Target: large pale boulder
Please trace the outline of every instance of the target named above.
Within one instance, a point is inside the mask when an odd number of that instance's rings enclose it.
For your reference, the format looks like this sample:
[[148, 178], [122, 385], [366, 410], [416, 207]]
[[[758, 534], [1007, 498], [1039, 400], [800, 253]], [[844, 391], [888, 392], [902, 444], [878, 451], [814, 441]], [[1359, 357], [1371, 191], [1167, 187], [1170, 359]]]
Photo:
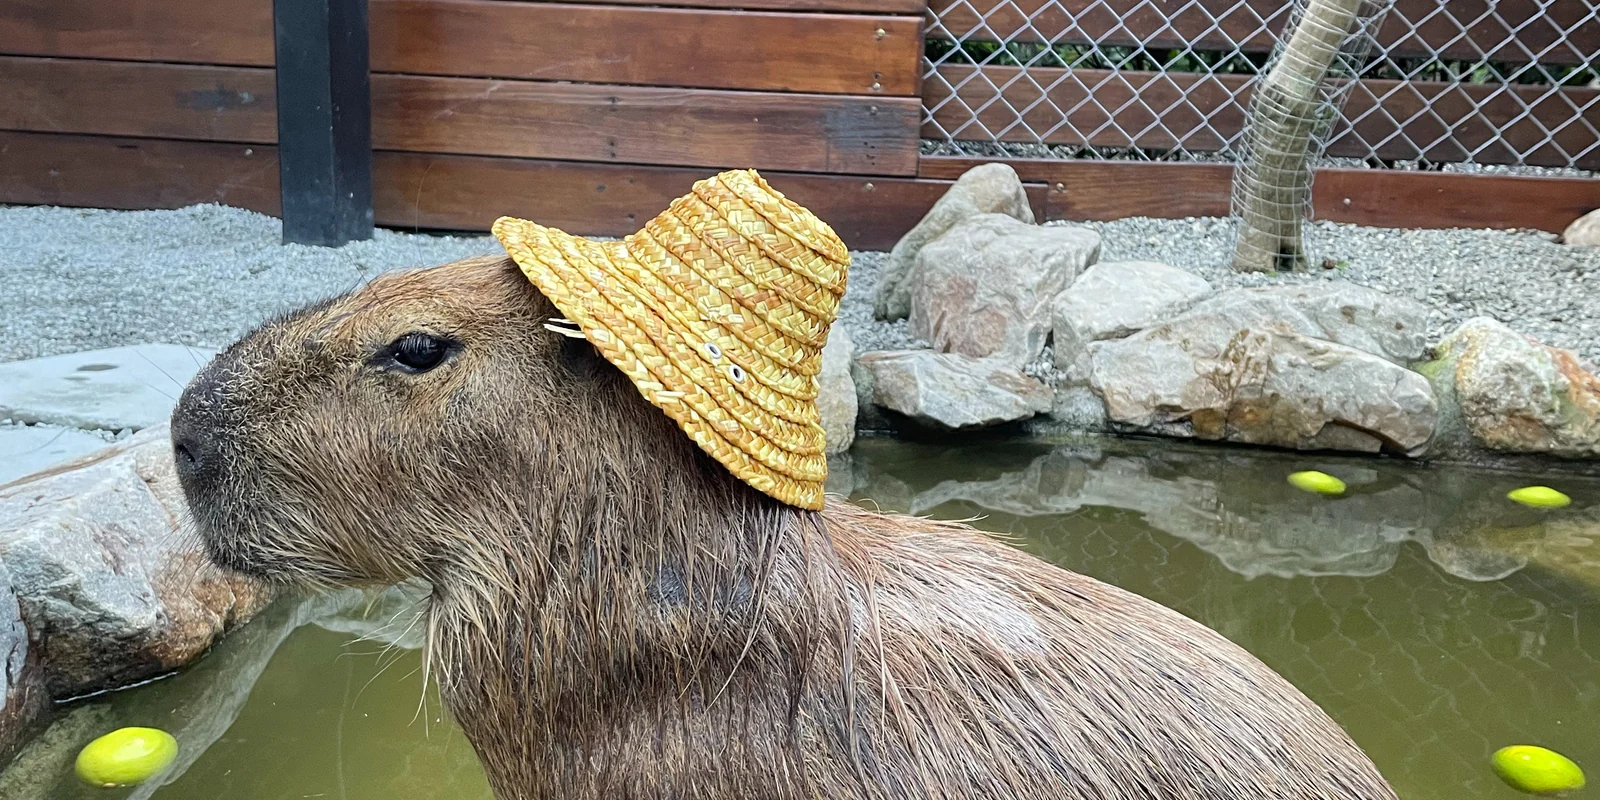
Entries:
[[186, 510], [172, 462], [165, 426], [149, 429], [99, 453], [0, 487], [0, 559], [7, 564], [23, 618], [34, 633], [49, 691], [58, 698], [120, 686], [173, 670], [202, 653], [225, 631], [249, 618], [272, 597], [268, 587], [212, 567], [194, 538], [183, 529]]
[[913, 283], [908, 332], [914, 337], [931, 343], [936, 350], [995, 360], [1018, 369], [1035, 359], [1044, 348], [1051, 326], [1051, 302], [1085, 269], [1098, 259], [1101, 241], [1097, 232], [1082, 226], [1032, 226], [998, 213], [967, 218], [921, 250]]
[[1303, 449], [1328, 449], [1421, 455], [1433, 432], [1438, 410], [1426, 378], [1374, 355], [1339, 344], [1266, 327], [1242, 326], [1228, 314], [1194, 313], [1123, 339], [1091, 345], [1090, 386], [1105, 402], [1109, 419], [1122, 430]]
[[1458, 450], [1476, 447], [1507, 453], [1531, 453], [1573, 458], [1600, 458], [1600, 379], [1570, 352], [1541, 344], [1492, 319], [1483, 317], [1468, 320], [1437, 347], [1438, 359], [1417, 368], [1432, 378], [1435, 389], [1446, 406], [1446, 421], [1441, 434], [1447, 447]]
[[858, 413], [857, 391], [851, 373], [854, 356], [853, 344], [848, 330], [842, 325], [834, 325], [831, 330], [823, 350], [817, 402], [825, 433], [825, 452], [830, 455], [846, 451], [853, 443]]
[[864, 354], [858, 362], [872, 374], [875, 403], [928, 425], [953, 429], [982, 427], [1026, 419], [1051, 409], [1052, 391], [1042, 383], [1002, 364], [953, 353], [937, 353], [925, 350], [881, 351]]
[[1405, 365], [1422, 357], [1426, 351], [1426, 308], [1419, 303], [1346, 282], [1327, 281], [1303, 284], [1234, 290], [1198, 303], [1189, 314], [1209, 315], [1230, 321], [1241, 330], [1246, 328], [1298, 334], [1342, 344]]
[[916, 226], [901, 239], [892, 250], [882, 271], [875, 306], [877, 318], [892, 320], [906, 318], [911, 308], [911, 288], [917, 257], [922, 248], [962, 221], [975, 215], [997, 213], [1006, 215], [1024, 223], [1034, 223], [1034, 216], [1025, 190], [1013, 167], [1000, 163], [988, 163], [967, 171], [933, 207]]
[[1155, 262], [1143, 261], [1101, 262], [1089, 267], [1052, 304], [1052, 346], [1056, 366], [1074, 379], [1090, 344], [1095, 341], [1122, 338], [1174, 317], [1212, 293], [1210, 283], [1192, 273]]
[[43, 684], [35, 648], [30, 647], [29, 636], [4, 563], [0, 560], [0, 770], [9, 761], [33, 730], [41, 715], [49, 706], [49, 697]]
[[177, 396], [197, 372], [213, 357], [214, 351], [171, 344], [149, 344], [82, 352], [0, 364], [0, 416], [21, 422], [113, 431], [136, 430], [165, 424]]
[[1570, 245], [1600, 247], [1600, 208], [1589, 212], [1576, 220], [1567, 227], [1561, 237], [1563, 243]]
[[0, 424], [0, 484], [4, 484], [60, 463], [90, 454], [106, 447], [109, 442], [104, 435], [75, 429], [43, 425]]

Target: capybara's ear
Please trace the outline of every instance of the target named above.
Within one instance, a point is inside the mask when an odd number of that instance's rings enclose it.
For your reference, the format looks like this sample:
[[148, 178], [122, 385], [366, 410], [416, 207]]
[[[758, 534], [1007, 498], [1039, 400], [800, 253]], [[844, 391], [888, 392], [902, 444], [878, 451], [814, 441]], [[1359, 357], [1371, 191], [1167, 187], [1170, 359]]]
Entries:
[[615, 370], [596, 350], [586, 339], [563, 336], [557, 354], [557, 362], [566, 378], [576, 380], [591, 381], [603, 376], [607, 370]]

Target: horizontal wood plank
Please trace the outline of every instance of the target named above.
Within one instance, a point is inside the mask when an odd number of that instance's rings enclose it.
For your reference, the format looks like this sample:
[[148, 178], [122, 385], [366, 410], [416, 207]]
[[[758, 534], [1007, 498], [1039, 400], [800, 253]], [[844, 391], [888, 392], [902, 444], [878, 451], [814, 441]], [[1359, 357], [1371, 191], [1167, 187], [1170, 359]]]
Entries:
[[[1195, 216], [1226, 216], [1229, 212], [1232, 166], [1223, 164], [1182, 164], [1096, 160], [998, 159], [1014, 167], [1023, 181], [1042, 183], [1047, 187], [1046, 210], [1047, 219], [1084, 220], [1109, 220], [1130, 217], [1180, 218]], [[953, 180], [990, 159], [944, 156], [923, 156], [919, 172], [922, 177]]]
[[[379, 225], [404, 229], [484, 231], [498, 215], [516, 214], [585, 235], [625, 235], [687, 191], [694, 181], [715, 173], [712, 169], [634, 166], [381, 151], [374, 157], [375, 213]], [[131, 209], [172, 208], [211, 201], [274, 214], [278, 211], [278, 165], [274, 146], [0, 131], [0, 203]], [[773, 185], [830, 222], [850, 247], [886, 250], [949, 188], [951, 181], [764, 172]], [[1037, 206], [1043, 210], [1043, 187], [1029, 189]]]
[[[917, 99], [589, 85], [377, 74], [373, 76], [373, 145], [380, 149], [593, 161], [891, 175], [916, 174], [921, 104]], [[12, 99], [0, 107], [0, 129], [266, 143], [276, 141], [274, 78], [271, 69], [0, 56], [0, 96]]]
[[272, 214], [279, 213], [279, 169], [274, 146], [0, 131], [0, 204], [53, 205], [123, 209], [167, 209], [202, 203], [217, 203]]
[[896, 96], [916, 95], [921, 71], [921, 21], [914, 17], [781, 13], [585, 5], [499, 0], [373, 0], [371, 8], [372, 62], [376, 71], [586, 82]]
[[[371, 63], [374, 71], [456, 76], [884, 96], [916, 96], [919, 89], [922, 45], [920, 17], [904, 16], [763, 12], [481, 0], [370, 0]], [[132, 0], [111, 4], [82, 0], [8, 0], [0, 5], [0, 54], [160, 61], [270, 67], [273, 60], [271, 0], [229, 0], [197, 4], [176, 0]]]
[[379, 149], [625, 163], [725, 167], [883, 175], [915, 175], [922, 107], [917, 99], [564, 84], [390, 75], [375, 75], [373, 80], [374, 142]]
[[[590, 164], [519, 159], [381, 152], [375, 156], [375, 208], [380, 225], [408, 229], [483, 230], [500, 214], [516, 214], [587, 235], [621, 235], [632, 231], [711, 170]], [[11, 132], [0, 132], [0, 203], [127, 208], [172, 208], [209, 201], [276, 214], [278, 200], [276, 151], [272, 146]], [[1313, 195], [1318, 218], [1380, 226], [1525, 228], [1559, 231], [1581, 214], [1600, 206], [1600, 182], [1587, 179], [1332, 169], [1319, 172]], [[1128, 216], [1176, 217], [1226, 214], [1231, 168], [1225, 165], [1088, 161], [1012, 160], [1043, 219], [1110, 219]], [[981, 160], [927, 156], [919, 180], [768, 172], [772, 184], [830, 222], [853, 248], [886, 249], [913, 226], [959, 175]]]
[[[1247, 76], [1039, 68], [942, 66], [928, 78], [923, 95], [934, 121], [924, 127], [923, 136], [978, 141], [1037, 142], [1104, 147], [1217, 151], [1243, 129], [1253, 81]], [[1343, 119], [1327, 149], [1330, 155], [1364, 157], [1370, 154], [1366, 143], [1378, 143], [1377, 155], [1384, 159], [1450, 161], [1472, 159], [1482, 163], [1518, 163], [1552, 166], [1600, 167], [1600, 140], [1583, 109], [1600, 110], [1600, 90], [1576, 87], [1554, 91], [1538, 86], [1495, 87], [1431, 82], [1365, 80], [1350, 90]]]
[[[1332, 168], [1319, 170], [1312, 191], [1315, 218], [1380, 227], [1533, 229], [1559, 232], [1579, 216], [1600, 206], [1600, 182], [1593, 179]], [[1045, 212], [1048, 219], [1105, 220], [1134, 216], [1169, 218], [1228, 215], [1233, 166], [1220, 164], [1083, 160], [1006, 159], [1024, 181], [1043, 182], [1049, 187]], [[954, 179], [987, 159], [924, 156], [920, 174], [927, 178]]]
[[[930, 38], [995, 40], [1168, 49], [1271, 51], [1288, 20], [1291, 4], [1277, 0], [1198, 0], [1180, 3], [1152, 3], [1147, 0], [931, 0]], [[1378, 34], [1378, 46], [1394, 58], [1438, 57], [1469, 61], [1486, 60], [1518, 63], [1583, 64], [1600, 54], [1600, 21], [1582, 0], [1396, 0]]]
[[182, 0], [120, 0], [111, 4], [87, 0], [5, 0], [0, 3], [0, 54], [97, 58], [264, 66], [274, 63], [272, 0], [207, 0], [193, 3]]
[[276, 88], [272, 69], [133, 62], [0, 56], [0, 98], [0, 129], [44, 132], [206, 140], [248, 143], [276, 142]]
[[607, 5], [637, 5], [726, 9], [735, 10], [771, 10], [778, 11], [891, 14], [920, 16], [925, 13], [927, 6], [925, 0], [607, 0]]
[[[414, 229], [486, 229], [497, 216], [509, 213], [582, 234], [618, 236], [632, 232], [713, 170], [608, 165], [514, 159], [379, 152], [376, 156], [377, 187], [375, 210], [382, 225]], [[831, 224], [847, 244], [856, 249], [888, 249], [948, 190], [951, 181], [778, 173], [763, 173], [772, 185]], [[1042, 209], [1042, 186], [1031, 190]]]

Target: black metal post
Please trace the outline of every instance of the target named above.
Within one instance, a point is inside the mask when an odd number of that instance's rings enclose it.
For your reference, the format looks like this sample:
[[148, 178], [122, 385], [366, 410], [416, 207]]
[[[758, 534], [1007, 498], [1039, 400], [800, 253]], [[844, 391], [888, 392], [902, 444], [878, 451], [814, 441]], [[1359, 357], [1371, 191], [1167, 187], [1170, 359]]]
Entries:
[[332, 246], [373, 237], [371, 123], [367, 0], [274, 0], [277, 106], [282, 213], [284, 242]]

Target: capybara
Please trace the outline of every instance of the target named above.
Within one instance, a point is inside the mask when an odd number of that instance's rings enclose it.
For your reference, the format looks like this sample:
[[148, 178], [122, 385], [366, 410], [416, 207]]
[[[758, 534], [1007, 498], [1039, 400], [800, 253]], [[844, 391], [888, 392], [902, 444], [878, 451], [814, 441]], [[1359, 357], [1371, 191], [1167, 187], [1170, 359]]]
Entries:
[[962, 525], [870, 512], [830, 498], [820, 513], [783, 504], [743, 483], [703, 452], [588, 342], [545, 327], [560, 312], [504, 257], [489, 257], [379, 277], [353, 293], [269, 322], [220, 354], [184, 392], [171, 423], [175, 454], [198, 532], [216, 563], [275, 582], [315, 586], [429, 582], [427, 665], [502, 800], [821, 800], [870, 799], [1321, 800], [1394, 798], [1384, 779], [1336, 723], [1281, 677], [1220, 635], [1156, 603], [1051, 565]]

